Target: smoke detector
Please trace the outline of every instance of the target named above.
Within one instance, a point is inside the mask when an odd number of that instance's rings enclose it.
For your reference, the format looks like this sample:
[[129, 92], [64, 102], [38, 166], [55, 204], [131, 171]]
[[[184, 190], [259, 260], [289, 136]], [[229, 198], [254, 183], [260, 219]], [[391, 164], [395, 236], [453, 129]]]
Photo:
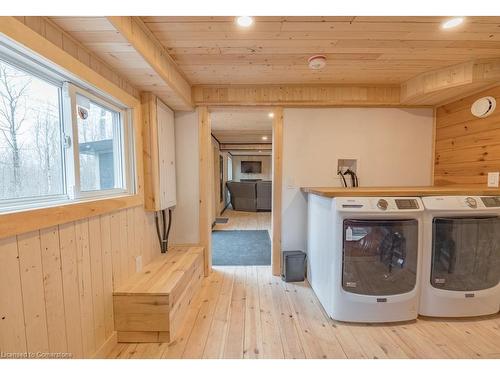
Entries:
[[308, 65], [311, 70], [318, 70], [323, 69], [326, 65], [326, 57], [323, 55], [312, 55], [308, 60]]
[[488, 96], [489, 97], [484, 97], [477, 100], [472, 104], [471, 109], [471, 113], [475, 116], [480, 118], [484, 118], [487, 117], [493, 113], [496, 107], [496, 101], [494, 97]]

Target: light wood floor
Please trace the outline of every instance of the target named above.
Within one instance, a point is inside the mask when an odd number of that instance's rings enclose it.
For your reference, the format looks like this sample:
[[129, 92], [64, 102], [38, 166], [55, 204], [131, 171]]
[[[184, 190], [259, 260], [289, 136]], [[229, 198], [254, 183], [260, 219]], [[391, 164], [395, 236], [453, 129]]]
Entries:
[[236, 211], [228, 207], [220, 217], [224, 217], [229, 218], [228, 223], [224, 224], [216, 224], [213, 229], [216, 230], [268, 230], [270, 233], [271, 225], [271, 212], [254, 212]]
[[349, 324], [333, 321], [326, 316], [312, 290], [304, 283], [287, 284], [271, 274], [270, 266], [253, 266], [249, 267], [216, 267], [208, 278], [204, 278], [201, 290], [188, 311], [185, 324], [176, 340], [169, 344], [118, 344], [110, 354], [110, 358], [356, 358], [500, 358], [500, 315], [470, 319], [421, 319], [403, 324]]

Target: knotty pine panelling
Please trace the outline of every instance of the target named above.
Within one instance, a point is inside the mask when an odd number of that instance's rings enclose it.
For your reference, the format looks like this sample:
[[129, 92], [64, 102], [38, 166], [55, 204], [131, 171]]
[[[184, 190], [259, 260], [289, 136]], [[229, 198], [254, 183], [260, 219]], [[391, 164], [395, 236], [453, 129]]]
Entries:
[[116, 71], [99, 58], [88, 49], [53, 22], [46, 17], [35, 16], [15, 17], [31, 29], [81, 62], [96, 72], [109, 81], [112, 82], [125, 91], [135, 97], [139, 99], [139, 91], [125, 78], [116, 73]]
[[479, 93], [437, 108], [436, 115], [435, 159], [434, 184], [440, 186], [460, 184], [474, 184], [486, 186], [488, 172], [500, 171], [500, 111], [499, 107], [490, 117], [482, 119], [474, 117], [470, 111], [471, 104], [479, 98], [485, 96], [492, 96], [500, 101], [500, 85]]
[[141, 255], [144, 266], [160, 253], [155, 231], [153, 215], [145, 212], [142, 205], [104, 215], [93, 217], [0, 240], [0, 352], [70, 352], [76, 358], [92, 358], [114, 332], [112, 294], [113, 288], [135, 273], [135, 257]]

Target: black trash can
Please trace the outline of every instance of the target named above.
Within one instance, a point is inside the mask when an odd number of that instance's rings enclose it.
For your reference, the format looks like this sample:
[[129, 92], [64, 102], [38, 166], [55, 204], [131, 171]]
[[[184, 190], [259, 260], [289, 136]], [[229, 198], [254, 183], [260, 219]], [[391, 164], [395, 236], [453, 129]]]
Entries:
[[297, 282], [305, 280], [306, 264], [306, 253], [302, 251], [283, 251], [282, 256], [282, 280], [286, 282]]

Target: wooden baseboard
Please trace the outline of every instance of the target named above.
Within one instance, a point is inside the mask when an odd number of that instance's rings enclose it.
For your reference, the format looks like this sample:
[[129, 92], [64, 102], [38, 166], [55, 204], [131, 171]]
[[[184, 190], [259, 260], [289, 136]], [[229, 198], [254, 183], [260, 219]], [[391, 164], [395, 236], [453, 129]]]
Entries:
[[111, 351], [117, 344], [118, 343], [117, 338], [117, 333], [118, 332], [114, 331], [111, 335], [104, 343], [94, 354], [92, 357], [94, 359], [105, 359]]

